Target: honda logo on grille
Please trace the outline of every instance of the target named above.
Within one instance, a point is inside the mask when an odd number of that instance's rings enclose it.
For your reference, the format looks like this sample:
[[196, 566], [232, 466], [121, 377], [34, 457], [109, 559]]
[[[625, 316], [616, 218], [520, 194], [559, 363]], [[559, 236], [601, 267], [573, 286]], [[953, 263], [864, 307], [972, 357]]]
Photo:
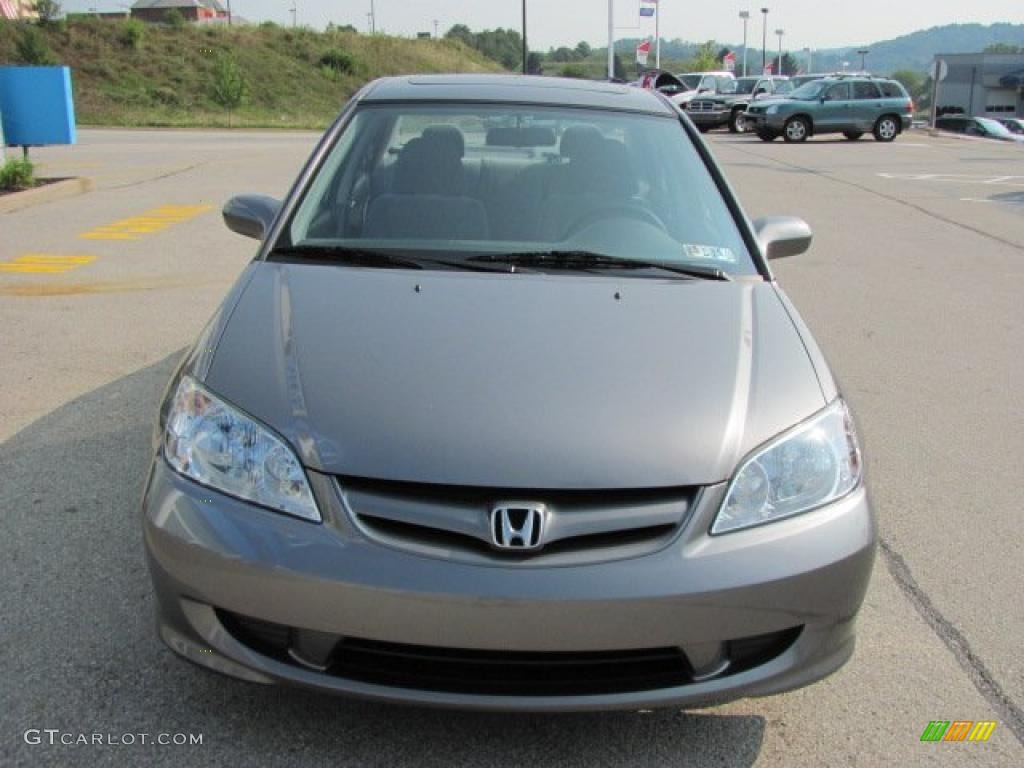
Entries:
[[491, 508], [491, 535], [494, 546], [500, 549], [513, 550], [536, 550], [543, 546], [545, 529], [546, 513], [544, 505], [536, 504], [504, 503]]

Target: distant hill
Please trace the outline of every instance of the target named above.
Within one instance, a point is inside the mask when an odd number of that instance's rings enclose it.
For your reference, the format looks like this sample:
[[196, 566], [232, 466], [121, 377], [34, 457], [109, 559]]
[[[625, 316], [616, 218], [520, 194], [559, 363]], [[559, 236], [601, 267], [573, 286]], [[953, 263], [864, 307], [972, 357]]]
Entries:
[[[839, 48], [815, 50], [812, 56], [812, 65], [815, 71], [841, 70], [843, 61], [849, 62], [851, 68], [858, 68], [860, 58], [855, 52], [863, 47], [870, 51], [866, 61], [868, 69], [878, 74], [887, 75], [899, 69], [907, 69], [926, 72], [936, 53], [962, 53], [979, 52], [991, 44], [1002, 43], [1024, 46], [1024, 24], [997, 23], [992, 25], [970, 24], [952, 24], [919, 31], [890, 40]], [[699, 45], [693, 42], [663, 39], [661, 49], [663, 66], [674, 71], [682, 67], [698, 53]], [[624, 38], [616, 42], [616, 50], [631, 61], [635, 46], [639, 41], [635, 38]], [[761, 49], [751, 45], [748, 54], [751, 67], [760, 65]], [[790, 51], [803, 68], [807, 57], [802, 50]], [[730, 47], [737, 51], [738, 60], [742, 60], [742, 47], [716, 42], [715, 48]], [[594, 49], [593, 58], [600, 61], [604, 55], [604, 49]], [[774, 50], [770, 48], [769, 58]]]
[[[991, 44], [1002, 43], [1024, 46], [1024, 24], [999, 23], [990, 25], [972, 24], [952, 24], [919, 31], [890, 40], [876, 42], [863, 46], [870, 51], [867, 60], [868, 69], [879, 74], [889, 74], [902, 68], [923, 72], [929, 68], [936, 53], [968, 53], [979, 52]], [[854, 52], [862, 46], [857, 45], [845, 48], [816, 51], [814, 55], [814, 68], [819, 70], [819, 62], [828, 69], [841, 68], [842, 61], [849, 61], [852, 67], [859, 66], [859, 56]]]

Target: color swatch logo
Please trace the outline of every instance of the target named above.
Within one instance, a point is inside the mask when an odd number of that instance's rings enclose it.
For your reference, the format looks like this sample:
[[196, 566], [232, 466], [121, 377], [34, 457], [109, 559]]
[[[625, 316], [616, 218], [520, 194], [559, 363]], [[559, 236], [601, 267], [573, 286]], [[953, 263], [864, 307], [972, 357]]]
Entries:
[[921, 742], [934, 742], [941, 741], [952, 742], [975, 741], [983, 742], [989, 739], [997, 723], [996, 721], [930, 721], [920, 738]]

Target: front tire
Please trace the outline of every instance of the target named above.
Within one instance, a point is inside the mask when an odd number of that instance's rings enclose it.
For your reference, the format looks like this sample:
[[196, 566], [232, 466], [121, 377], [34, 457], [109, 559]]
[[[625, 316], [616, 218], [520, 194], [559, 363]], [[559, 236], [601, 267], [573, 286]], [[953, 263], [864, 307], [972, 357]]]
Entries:
[[859, 140], [863, 136], [863, 132], [844, 132], [843, 136], [844, 135], [848, 140], [853, 141]]
[[729, 131], [732, 133], [744, 133], [748, 130], [745, 116], [744, 118], [742, 110], [737, 109], [731, 113], [729, 121]]
[[873, 132], [874, 138], [878, 141], [887, 143], [893, 141], [900, 132], [900, 126], [897, 118], [890, 115], [884, 115], [878, 119], [874, 127]]
[[801, 117], [795, 117], [790, 119], [785, 123], [783, 136], [786, 143], [801, 143], [807, 140], [810, 133], [810, 125], [808, 119]]
[[771, 131], [765, 130], [760, 130], [756, 132], [758, 136], [762, 141], [771, 142], [775, 140], [779, 135]]

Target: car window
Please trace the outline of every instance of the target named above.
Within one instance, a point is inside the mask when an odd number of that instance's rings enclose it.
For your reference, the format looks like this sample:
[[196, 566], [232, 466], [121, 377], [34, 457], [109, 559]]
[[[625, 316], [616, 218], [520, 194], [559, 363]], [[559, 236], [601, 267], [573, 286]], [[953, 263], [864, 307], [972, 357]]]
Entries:
[[850, 97], [849, 83], [838, 83], [830, 86], [825, 92], [824, 97], [826, 101], [839, 101], [848, 100]]
[[878, 84], [885, 98], [907, 98], [907, 95], [900, 84], [895, 81], [884, 81]]
[[679, 121], [671, 117], [573, 109], [504, 106], [407, 104], [361, 106], [314, 177], [276, 247], [315, 245], [392, 248], [441, 252], [447, 258], [460, 252], [514, 253], [526, 250], [585, 250], [612, 256], [706, 263], [738, 275], [757, 272], [719, 189]]
[[698, 87], [702, 79], [700, 75], [679, 75], [678, 77], [689, 89], [693, 90]]
[[853, 83], [853, 99], [879, 99], [880, 93], [874, 83], [866, 81], [857, 81]]
[[793, 91], [794, 87], [791, 81], [785, 80], [774, 81], [774, 93], [779, 95], [788, 94]]
[[823, 91], [827, 86], [826, 82], [819, 80], [814, 80], [803, 85], [795, 89], [790, 95], [791, 98], [802, 100], [812, 100], [820, 98]]

